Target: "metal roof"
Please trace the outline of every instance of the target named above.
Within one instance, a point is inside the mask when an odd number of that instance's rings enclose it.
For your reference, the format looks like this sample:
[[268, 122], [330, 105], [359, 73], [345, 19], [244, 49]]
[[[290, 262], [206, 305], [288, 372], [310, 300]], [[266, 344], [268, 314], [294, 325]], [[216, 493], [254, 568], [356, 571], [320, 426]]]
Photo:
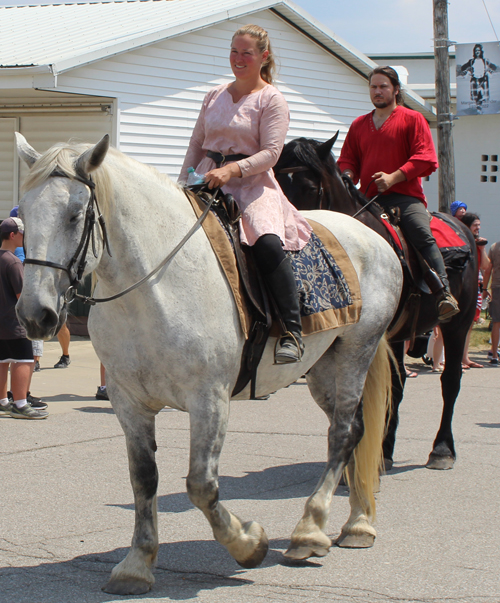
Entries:
[[[288, 0], [134, 0], [128, 1], [92, 2], [81, 4], [53, 4], [32, 6], [0, 7], [0, 76], [45, 73], [59, 74], [74, 68], [166, 39], [208, 27], [212, 25], [267, 9], [282, 18], [328, 52], [365, 77], [377, 65], [371, 59], [337, 36], [292, 2]], [[425, 114], [428, 119], [435, 119], [435, 112], [429, 104], [413, 92], [406, 90], [407, 105]]]

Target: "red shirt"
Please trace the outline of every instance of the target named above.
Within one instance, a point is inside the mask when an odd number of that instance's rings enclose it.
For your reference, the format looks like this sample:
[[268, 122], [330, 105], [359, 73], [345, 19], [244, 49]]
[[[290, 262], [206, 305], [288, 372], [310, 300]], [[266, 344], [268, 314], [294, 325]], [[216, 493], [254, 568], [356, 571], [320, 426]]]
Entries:
[[377, 192], [374, 183], [369, 186], [373, 179], [373, 174], [381, 171], [389, 174], [399, 169], [405, 174], [406, 180], [395, 185], [383, 194], [398, 193], [418, 198], [427, 204], [421, 183], [421, 177], [427, 176], [434, 172], [438, 166], [436, 154], [429, 126], [424, 117], [417, 112], [398, 105], [378, 131], [373, 122], [373, 112], [359, 117], [352, 123], [344, 143], [338, 163], [342, 172], [349, 168], [354, 174], [354, 183], [361, 182], [361, 192], [372, 198]]

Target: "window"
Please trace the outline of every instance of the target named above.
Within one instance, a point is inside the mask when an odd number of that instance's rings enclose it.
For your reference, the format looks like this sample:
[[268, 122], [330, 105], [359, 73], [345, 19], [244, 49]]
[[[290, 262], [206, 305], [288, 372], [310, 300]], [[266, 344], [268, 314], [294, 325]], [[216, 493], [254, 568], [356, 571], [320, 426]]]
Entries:
[[498, 183], [499, 161], [499, 154], [486, 155], [488, 154], [481, 154], [481, 167], [480, 182]]

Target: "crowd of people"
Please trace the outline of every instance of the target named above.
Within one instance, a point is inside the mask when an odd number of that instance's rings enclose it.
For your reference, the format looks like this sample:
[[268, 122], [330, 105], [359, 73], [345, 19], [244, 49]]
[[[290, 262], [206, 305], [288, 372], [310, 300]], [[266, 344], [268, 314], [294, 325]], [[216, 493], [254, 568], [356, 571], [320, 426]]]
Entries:
[[[210, 189], [220, 188], [234, 197], [241, 211], [240, 230], [241, 242], [249, 247], [278, 310], [284, 326], [275, 351], [275, 364], [300, 362], [304, 349], [299, 305], [295, 281], [287, 251], [300, 251], [309, 241], [311, 230], [309, 223], [287, 200], [273, 174], [273, 169], [282, 151], [290, 120], [287, 102], [275, 85], [275, 60], [267, 32], [257, 24], [239, 28], [232, 37], [229, 58], [234, 80], [214, 88], [206, 95], [191, 138], [179, 180], [185, 183], [189, 172], [201, 174]], [[383, 209], [398, 211], [403, 232], [423, 258], [432, 281], [439, 320], [446, 321], [461, 310], [451, 292], [443, 259], [430, 227], [430, 216], [421, 180], [439, 167], [428, 123], [421, 114], [405, 107], [402, 86], [396, 71], [388, 66], [375, 68], [368, 78], [368, 91], [375, 110], [354, 120], [347, 135], [338, 163], [344, 175], [360, 185], [363, 192], [370, 196], [376, 194]], [[30, 342], [16, 317], [14, 308], [22, 287], [23, 266], [22, 261], [23, 224], [16, 213], [1, 224], [0, 276], [2, 283], [1, 303], [6, 317], [0, 326], [0, 411], [21, 418], [47, 418], [46, 405], [28, 393], [32, 372], [40, 370], [43, 351], [43, 342]], [[491, 364], [498, 364], [498, 345], [500, 321], [500, 244], [493, 245], [488, 256], [484, 249], [485, 242], [479, 236], [479, 216], [468, 213], [465, 203], [457, 201], [451, 205], [452, 214], [470, 227], [475, 236], [486, 288], [491, 278], [492, 296], [490, 304], [493, 320]], [[54, 368], [69, 368], [70, 331], [65, 324], [57, 336], [63, 353]], [[101, 383], [95, 396], [99, 399], [107, 399], [104, 367], [101, 367]], [[463, 363], [464, 369], [482, 366], [470, 360], [466, 349]], [[7, 373], [10, 365], [12, 400], [7, 393]], [[439, 350], [439, 330], [435, 332], [434, 349]], [[439, 359], [433, 369], [442, 370]]]

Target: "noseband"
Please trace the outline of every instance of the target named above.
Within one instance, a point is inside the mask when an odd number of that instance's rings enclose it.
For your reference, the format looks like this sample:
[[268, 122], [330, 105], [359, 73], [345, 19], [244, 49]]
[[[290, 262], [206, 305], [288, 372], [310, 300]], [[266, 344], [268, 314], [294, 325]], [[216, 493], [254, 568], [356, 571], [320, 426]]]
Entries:
[[[86, 258], [91, 241], [92, 243], [92, 251], [96, 259], [98, 257], [95, 238], [95, 229], [96, 221], [99, 225], [101, 230], [104, 245], [109, 255], [111, 256], [105, 221], [100, 211], [95, 193], [95, 185], [90, 176], [88, 179], [78, 175], [74, 175], [73, 179], [78, 180], [90, 188], [90, 198], [87, 206], [84, 225], [81, 240], [67, 266], [46, 260], [42, 260], [26, 258], [24, 263], [43, 266], [61, 270], [68, 274], [70, 285], [64, 296], [65, 302], [70, 303], [75, 297], [77, 288], [82, 278], [87, 263]], [[49, 177], [57, 177], [70, 178], [66, 174], [55, 169]], [[96, 220], [96, 209], [98, 216]]]

